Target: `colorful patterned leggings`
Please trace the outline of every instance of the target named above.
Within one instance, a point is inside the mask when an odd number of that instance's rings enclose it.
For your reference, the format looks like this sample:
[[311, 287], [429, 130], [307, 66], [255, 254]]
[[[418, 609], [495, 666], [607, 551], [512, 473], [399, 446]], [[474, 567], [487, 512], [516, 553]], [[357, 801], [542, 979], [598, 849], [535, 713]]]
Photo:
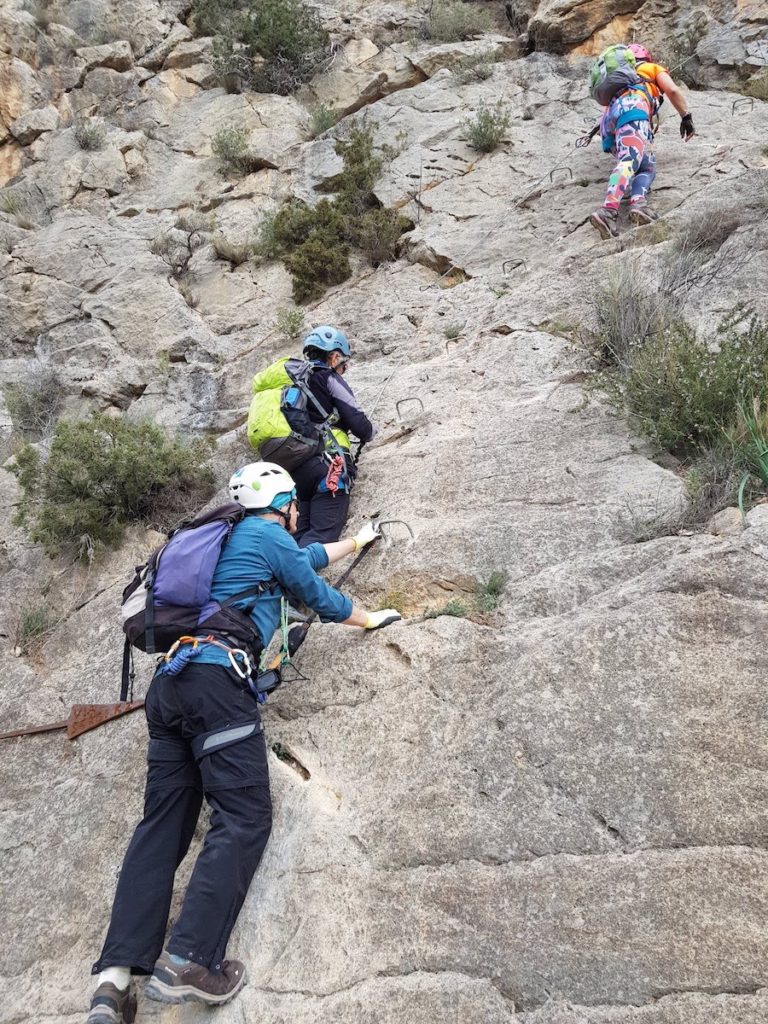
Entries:
[[604, 207], [618, 210], [622, 199], [631, 185], [631, 203], [636, 203], [644, 200], [654, 180], [656, 172], [656, 160], [651, 148], [653, 138], [648, 122], [629, 122], [616, 131], [614, 152], [617, 157], [617, 162], [609, 178]]

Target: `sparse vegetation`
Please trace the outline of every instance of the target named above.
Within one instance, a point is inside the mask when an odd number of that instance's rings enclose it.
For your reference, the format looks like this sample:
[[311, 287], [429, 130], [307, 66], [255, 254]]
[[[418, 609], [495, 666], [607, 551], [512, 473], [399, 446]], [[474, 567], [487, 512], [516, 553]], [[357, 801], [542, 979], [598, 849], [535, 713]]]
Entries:
[[473, 148], [484, 153], [491, 152], [496, 149], [503, 139], [511, 123], [510, 115], [502, 101], [498, 101], [492, 108], [480, 105], [475, 115], [467, 120], [464, 125], [467, 133], [468, 144]]
[[30, 211], [30, 205], [27, 198], [15, 191], [5, 190], [0, 193], [0, 211], [10, 216], [18, 227], [29, 230], [36, 226], [36, 222]]
[[393, 609], [400, 613], [401, 616], [406, 617], [408, 606], [408, 597], [403, 591], [397, 590], [390, 590], [381, 599], [376, 610], [380, 610]]
[[615, 396], [644, 433], [662, 448], [686, 455], [718, 441], [735, 422], [740, 405], [768, 393], [768, 324], [737, 310], [722, 322], [713, 339], [702, 340], [690, 326], [682, 322], [660, 331], [634, 352], [627, 370], [616, 384]]
[[743, 92], [748, 96], [764, 101], [768, 102], [768, 71], [764, 70], [750, 78], [743, 87]]
[[310, 109], [310, 134], [311, 138], [315, 138], [324, 133], [337, 124], [340, 116], [339, 112], [324, 103], [321, 103], [314, 106]]
[[225, 173], [248, 174], [258, 166], [258, 161], [249, 151], [250, 132], [245, 129], [237, 127], [223, 127], [217, 131], [212, 140], [212, 153], [219, 159], [222, 169]]
[[84, 421], [59, 420], [47, 455], [27, 443], [18, 453], [10, 469], [18, 479], [23, 495], [16, 518], [33, 540], [42, 544], [51, 555], [67, 548], [81, 557], [99, 545], [114, 546], [119, 542], [127, 523], [140, 520], [165, 531], [175, 518], [206, 501], [214, 491], [214, 475], [204, 463], [212, 448], [208, 442], [174, 438], [152, 423], [136, 423], [98, 413]]
[[488, 11], [474, 4], [465, 3], [460, 0], [434, 0], [428, 20], [425, 27], [425, 33], [429, 38], [443, 42], [452, 42], [470, 39], [484, 33], [494, 32], [495, 26], [493, 20]]
[[281, 337], [289, 344], [293, 343], [299, 339], [304, 331], [305, 325], [305, 318], [304, 311], [299, 308], [294, 308], [278, 307], [276, 315], [276, 328]]
[[451, 599], [441, 607], [428, 610], [423, 617], [426, 619], [433, 619], [441, 616], [456, 617], [465, 617], [470, 611], [470, 607], [468, 603], [459, 599]]
[[455, 340], [460, 336], [462, 329], [462, 325], [456, 324], [446, 325], [444, 329], [444, 335], [447, 340]]
[[75, 126], [74, 133], [77, 144], [82, 150], [89, 151], [94, 151], [101, 150], [104, 146], [106, 139], [106, 131], [104, 125], [98, 120], [91, 118], [87, 118], [77, 122]]
[[51, 632], [55, 624], [53, 615], [49, 607], [43, 604], [25, 604], [16, 610], [13, 623], [13, 645], [21, 654], [28, 655], [35, 652]]
[[323, 199], [313, 208], [295, 200], [288, 203], [262, 221], [254, 248], [255, 258], [260, 261], [280, 258], [293, 277], [293, 297], [298, 303], [319, 297], [328, 286], [341, 283], [351, 275], [350, 245], [362, 251], [374, 266], [394, 257], [399, 236], [410, 227], [410, 222], [395, 211], [380, 206], [372, 192], [385, 159], [374, 151], [372, 128], [363, 124], [352, 124], [345, 138], [336, 141], [336, 151], [343, 157], [344, 168], [333, 183], [336, 193], [334, 200]]
[[768, 401], [768, 323], [744, 307], [736, 308], [709, 332], [698, 333], [684, 317], [683, 301], [690, 290], [731, 275], [748, 261], [750, 255], [726, 244], [742, 222], [740, 210], [714, 208], [689, 219], [674, 239], [662, 264], [655, 289], [629, 260], [618, 264], [592, 291], [591, 329], [580, 332], [596, 371], [591, 381], [660, 450], [670, 452], [683, 463], [689, 496], [679, 509], [651, 510], [651, 515], [631, 513], [631, 532], [636, 540], [698, 527], [739, 496], [753, 501], [768, 490], [768, 420], [764, 414]]
[[476, 598], [479, 609], [484, 612], [491, 612], [496, 610], [500, 603], [507, 581], [507, 573], [499, 570], [494, 570], [490, 575], [486, 582], [479, 584], [477, 591]]
[[175, 278], [182, 279], [189, 271], [189, 265], [195, 252], [205, 243], [206, 237], [214, 228], [213, 217], [191, 209], [177, 217], [173, 230], [162, 234], [153, 239], [149, 247], [153, 254], [159, 256], [170, 269]]
[[501, 51], [490, 51], [479, 54], [467, 56], [460, 59], [453, 69], [453, 73], [458, 82], [462, 84], [486, 80], [492, 76], [495, 64], [501, 59]]
[[231, 0], [194, 0], [192, 7], [192, 21], [197, 35], [214, 35], [214, 59], [217, 72], [223, 81], [229, 76], [257, 91], [288, 95], [313, 76], [329, 53], [330, 39], [314, 9], [300, 0], [253, 0], [248, 4]]
[[13, 424], [14, 429], [23, 439], [37, 440], [46, 437], [51, 431], [61, 408], [62, 400], [61, 384], [54, 369], [44, 362], [37, 361], [26, 369], [20, 379], [3, 385], [2, 389], [6, 408]]

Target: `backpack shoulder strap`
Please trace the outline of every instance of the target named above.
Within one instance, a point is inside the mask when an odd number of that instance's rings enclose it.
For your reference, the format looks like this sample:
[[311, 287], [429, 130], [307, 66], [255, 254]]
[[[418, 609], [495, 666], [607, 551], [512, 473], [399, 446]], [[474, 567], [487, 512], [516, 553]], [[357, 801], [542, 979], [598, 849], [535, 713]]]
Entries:
[[246, 598], [260, 596], [270, 590], [279, 585], [277, 579], [273, 577], [267, 580], [239, 592], [219, 604], [222, 608], [229, 607]]

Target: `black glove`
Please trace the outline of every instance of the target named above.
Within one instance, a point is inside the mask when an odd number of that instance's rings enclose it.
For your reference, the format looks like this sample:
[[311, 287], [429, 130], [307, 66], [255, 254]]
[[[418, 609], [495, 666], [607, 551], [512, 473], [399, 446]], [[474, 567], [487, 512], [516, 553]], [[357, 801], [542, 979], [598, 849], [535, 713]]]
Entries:
[[691, 114], [688, 113], [681, 118], [680, 129], [680, 136], [686, 141], [694, 135], [695, 131]]

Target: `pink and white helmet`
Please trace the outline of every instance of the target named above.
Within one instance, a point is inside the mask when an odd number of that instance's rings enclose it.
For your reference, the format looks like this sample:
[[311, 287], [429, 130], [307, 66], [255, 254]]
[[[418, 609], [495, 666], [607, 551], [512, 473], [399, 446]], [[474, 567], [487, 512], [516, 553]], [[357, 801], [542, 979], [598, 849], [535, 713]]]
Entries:
[[652, 61], [652, 57], [649, 51], [645, 47], [640, 44], [632, 43], [628, 48], [640, 62], [648, 61]]

